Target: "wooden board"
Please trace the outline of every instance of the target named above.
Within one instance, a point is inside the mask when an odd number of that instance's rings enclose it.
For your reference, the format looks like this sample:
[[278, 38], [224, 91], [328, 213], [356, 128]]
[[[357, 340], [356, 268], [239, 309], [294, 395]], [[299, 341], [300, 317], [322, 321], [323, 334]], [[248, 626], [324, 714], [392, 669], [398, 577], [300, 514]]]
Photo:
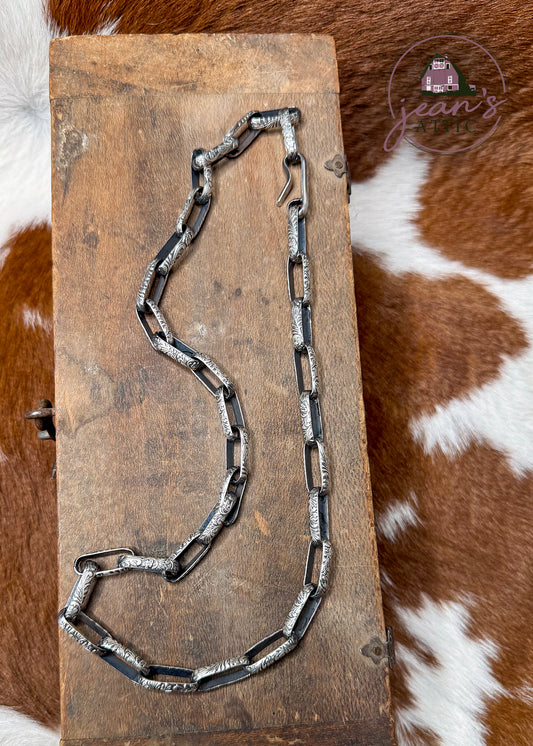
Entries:
[[[270, 743], [383, 745], [392, 743], [387, 661], [376, 663], [359, 651], [373, 638], [385, 639], [381, 605], [365, 439], [345, 176], [339, 178], [323, 164], [343, 150], [334, 41], [323, 35], [164, 35], [64, 38], [51, 44], [52, 175], [58, 489], [60, 530], [60, 602], [63, 606], [75, 579], [71, 565], [79, 553], [116, 546], [133, 546], [146, 555], [165, 556], [199, 526], [216, 500], [224, 468], [224, 442], [214, 401], [192, 374], [151, 349], [135, 316], [135, 297], [145, 268], [171, 233], [190, 186], [190, 154], [195, 147], [212, 147], [247, 110], [297, 106], [303, 111], [297, 140], [309, 163], [310, 201], [307, 229], [312, 281], [313, 336], [322, 386], [321, 403], [330, 474], [330, 531], [335, 557], [328, 592], [302, 643], [284, 660], [255, 677], [209, 692], [182, 695], [143, 691], [61, 632], [62, 743], [66, 746], [97, 744], [249, 744]], [[193, 667], [237, 655], [281, 625], [302, 583], [308, 536], [300, 415], [294, 374], [286, 275], [287, 241], [286, 210], [275, 207], [284, 180], [282, 140], [278, 132], [263, 135], [242, 157], [215, 169], [216, 196], [202, 233], [169, 281], [162, 307], [178, 337], [212, 357], [237, 385], [250, 438], [250, 477], [237, 523], [217, 537], [212, 550], [186, 580], [175, 585], [142, 572], [102, 579], [91, 598], [91, 613], [147, 661]]]

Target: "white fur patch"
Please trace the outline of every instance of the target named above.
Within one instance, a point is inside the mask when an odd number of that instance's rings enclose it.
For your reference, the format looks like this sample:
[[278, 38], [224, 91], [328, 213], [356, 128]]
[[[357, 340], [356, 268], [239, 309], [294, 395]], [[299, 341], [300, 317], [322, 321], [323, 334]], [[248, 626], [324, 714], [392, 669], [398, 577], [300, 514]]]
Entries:
[[[9, 252], [4, 246], [12, 234], [21, 229], [43, 222], [51, 222], [51, 185], [50, 116], [48, 92], [48, 54], [50, 41], [59, 35], [58, 30], [48, 25], [43, 0], [2, 0], [0, 7], [0, 271]], [[47, 729], [12, 709], [0, 706], [0, 746], [59, 746], [59, 734]], [[51, 330], [51, 320], [42, 317], [38, 311], [26, 308], [23, 312], [23, 321], [27, 328]], [[98, 34], [114, 33], [116, 26], [115, 22], [99, 29]], [[0, 450], [0, 463], [8, 459]]]
[[[0, 5], [0, 245], [1, 248], [12, 234], [24, 227], [51, 220], [51, 161], [48, 74], [48, 50], [50, 41], [59, 35], [58, 30], [48, 25], [42, 0], [4, 0]], [[115, 22], [100, 29], [99, 34], [113, 33], [116, 26]]]
[[50, 120], [48, 96], [48, 46], [53, 34], [46, 22], [41, 0], [10, 0], [0, 4], [0, 131], [0, 247], [4, 244], [11, 233], [32, 223], [50, 220]]
[[7, 456], [1, 447], [0, 448], [0, 463], [5, 463], [8, 461], [8, 457]]
[[491, 640], [472, 638], [469, 629], [471, 617], [468, 608], [471, 602], [466, 598], [459, 602], [437, 603], [425, 597], [421, 606], [415, 610], [396, 609], [401, 622], [416, 641], [421, 651], [434, 657], [437, 662], [435, 666], [419, 653], [403, 645], [396, 644], [397, 661], [405, 671], [405, 680], [413, 703], [396, 713], [396, 726], [399, 746], [410, 746], [418, 741], [413, 735], [416, 728], [434, 733], [444, 746], [485, 746], [487, 732], [483, 722], [490, 701], [507, 693], [492, 674], [492, 662], [497, 658], [498, 648]]
[[59, 732], [55, 732], [37, 723], [26, 716], [10, 708], [0, 706], [0, 746], [59, 746], [60, 736]]
[[395, 501], [387, 506], [383, 512], [375, 517], [375, 524], [378, 535], [390, 541], [395, 541], [399, 534], [403, 532], [408, 528], [419, 524], [419, 519], [416, 513], [416, 498], [413, 494], [410, 500], [406, 501]]
[[423, 242], [413, 221], [420, 209], [419, 190], [427, 179], [431, 157], [403, 142], [372, 178], [362, 183], [353, 183], [350, 207], [351, 233], [355, 252], [370, 253], [377, 257], [386, 270], [399, 275], [409, 272], [418, 273], [432, 279], [459, 275], [481, 285], [495, 296], [500, 307], [519, 322], [528, 339], [529, 346], [523, 353], [503, 362], [497, 378], [463, 397], [459, 397], [420, 416], [410, 423], [413, 437], [421, 443], [428, 454], [438, 450], [450, 455], [461, 453], [475, 442], [488, 444], [505, 455], [511, 468], [519, 476], [533, 468], [533, 303], [533, 276], [517, 280], [503, 279], [447, 258], [436, 249]]
[[44, 318], [37, 309], [29, 309], [29, 308], [25, 306], [22, 313], [24, 325], [28, 328], [35, 330], [40, 327], [49, 333], [52, 329], [52, 320], [49, 318]]
[[0, 271], [1, 271], [4, 265], [6, 259], [10, 252], [10, 250], [6, 248], [2, 248], [4, 249], [0, 249]]

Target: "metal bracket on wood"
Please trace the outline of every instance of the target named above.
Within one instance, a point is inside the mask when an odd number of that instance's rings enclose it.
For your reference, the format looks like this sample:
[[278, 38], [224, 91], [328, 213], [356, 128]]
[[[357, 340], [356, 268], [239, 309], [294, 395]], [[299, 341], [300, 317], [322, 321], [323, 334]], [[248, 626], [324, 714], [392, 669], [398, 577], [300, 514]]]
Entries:
[[344, 154], [336, 153], [331, 160], [325, 162], [324, 166], [328, 171], [333, 171], [336, 177], [340, 178], [346, 173], [348, 202], [350, 202], [351, 188], [351, 175], [348, 160]]
[[[41, 399], [36, 410], [32, 410], [25, 413], [25, 418], [33, 420], [38, 431], [38, 438], [41, 440], [51, 440], [55, 441], [56, 437], [56, 431], [53, 419], [55, 416], [55, 409], [52, 404], [48, 399]], [[56, 464], [54, 463], [51, 474], [51, 479], [56, 479]]]
[[374, 637], [365, 645], [360, 650], [360, 652], [371, 659], [375, 664], [379, 664], [383, 659], [387, 659], [389, 667], [390, 666], [394, 665], [395, 660], [393, 631], [391, 627], [386, 627], [386, 642], [383, 642], [378, 636]]

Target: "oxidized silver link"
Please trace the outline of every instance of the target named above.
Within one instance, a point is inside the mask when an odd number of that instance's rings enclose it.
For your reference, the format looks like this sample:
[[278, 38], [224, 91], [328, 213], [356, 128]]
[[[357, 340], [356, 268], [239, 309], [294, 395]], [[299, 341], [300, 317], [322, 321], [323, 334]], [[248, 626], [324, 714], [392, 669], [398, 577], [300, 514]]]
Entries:
[[225, 390], [225, 398], [229, 399], [235, 393], [234, 385], [228, 377], [223, 372], [215, 362], [207, 355], [201, 352], [195, 352], [195, 359], [201, 362], [203, 366], [199, 366], [195, 370], [195, 374], [214, 396], [216, 396], [217, 386], [208, 381], [203, 373], [202, 368], [204, 366], [214, 374], [223, 386]]
[[301, 350], [307, 345], [312, 344], [311, 311], [310, 306], [304, 306], [301, 298], [296, 298], [291, 302], [292, 320], [292, 328], [293, 344], [296, 350]]
[[[286, 109], [280, 109], [274, 113], [270, 113], [266, 115], [261, 115], [253, 116], [250, 120], [250, 128], [263, 130], [277, 128], [281, 127], [281, 113]], [[299, 123], [301, 116], [300, 110], [291, 107], [289, 108], [290, 116], [290, 121], [293, 125]]]
[[170, 271], [180, 255], [181, 255], [190, 244], [193, 236], [191, 228], [186, 226], [185, 230], [179, 239], [175, 247], [170, 252], [166, 258], [161, 263], [158, 268], [158, 271], [162, 274], [166, 275]]
[[[325, 540], [320, 542], [314, 543], [312, 540], [309, 545], [306, 565], [304, 577], [304, 586], [312, 583], [316, 585], [316, 589], [313, 596], [321, 597], [325, 592], [329, 576], [332, 552], [331, 541]], [[318, 580], [315, 583], [312, 578], [315, 554], [318, 549], [321, 549], [321, 561]]]
[[241, 656], [243, 657], [230, 658], [208, 665], [195, 669], [191, 677], [193, 682], [198, 682], [198, 683], [204, 679], [212, 677], [230, 670], [242, 668], [247, 665], [249, 661], [246, 656]]
[[[206, 153], [204, 149], [199, 148], [193, 151], [191, 159], [191, 181], [192, 189], [199, 189], [200, 193], [196, 195], [195, 199], [196, 205], [204, 205], [211, 200], [212, 192], [212, 166], [207, 164], [200, 169], [195, 168], [195, 164], [196, 156]], [[203, 184], [200, 184], [200, 171], [203, 179]]]
[[66, 609], [64, 608], [60, 610], [58, 617], [58, 622], [59, 626], [79, 643], [83, 647], [90, 652], [100, 656], [103, 652], [98, 645], [93, 643], [67, 620], [65, 614]]
[[195, 682], [177, 682], [161, 681], [148, 678], [144, 676], [140, 676], [133, 682], [144, 688], [168, 693], [179, 692], [185, 693], [197, 691], [199, 685]]
[[197, 359], [190, 356], [180, 350], [157, 335], [154, 335], [151, 340], [154, 349], [166, 355], [175, 361], [195, 371], [202, 364]]
[[[189, 548], [194, 542], [199, 543], [198, 538], [201, 532], [197, 531], [191, 534], [169, 557], [170, 560], [177, 560], [180, 565], [180, 573], [183, 573], [183, 567], [181, 561], [181, 557]], [[195, 566], [210, 548], [210, 544], [200, 544], [201, 550], [195, 555], [193, 559], [186, 563], [187, 571], [188, 573]], [[184, 575], [180, 574], [180, 579]]]
[[314, 488], [308, 492], [309, 500], [309, 524], [311, 540], [314, 544], [316, 544], [322, 541], [321, 530], [321, 524], [319, 506], [319, 488]]
[[309, 519], [311, 539], [312, 543], [317, 545], [323, 542], [329, 540], [329, 524], [328, 515], [327, 494], [321, 495], [319, 487], [314, 487], [309, 492]]
[[286, 152], [286, 157], [291, 161], [295, 160], [298, 154], [298, 150], [294, 126], [290, 114], [289, 109], [284, 109], [280, 114], [279, 119]]
[[304, 443], [304, 467], [307, 491], [311, 491], [316, 486], [313, 479], [312, 456], [315, 449], [317, 449], [318, 457], [318, 462], [320, 477], [320, 495], [327, 494], [329, 487], [329, 473], [323, 440], [318, 439], [314, 442]]
[[[318, 371], [314, 349], [311, 345], [306, 345], [300, 349], [294, 349], [294, 361], [298, 392], [300, 395], [304, 390], [310, 390], [310, 397], [317, 397], [319, 389]], [[301, 359], [303, 355], [307, 356], [309, 367], [311, 388], [309, 389], [305, 386]]]
[[254, 116], [260, 114], [255, 110], [251, 110], [238, 120], [234, 126], [226, 133], [226, 138], [231, 138], [238, 139], [249, 127], [250, 119]]
[[306, 254], [300, 254], [299, 257], [300, 261], [294, 261], [289, 257], [287, 261], [287, 274], [289, 299], [292, 303], [296, 298], [294, 288], [294, 270], [297, 265], [301, 266], [302, 270], [302, 279], [303, 295], [301, 298], [303, 306], [308, 306], [311, 300], [310, 291], [310, 278], [309, 261]]
[[220, 417], [224, 436], [229, 440], [230, 440], [236, 437], [233, 431], [232, 424], [230, 421], [226, 403], [226, 399], [224, 387], [221, 386], [216, 389], [215, 396], [217, 403], [217, 407]]
[[[237, 425], [232, 425], [233, 438], [226, 438], [226, 469], [236, 466], [239, 468], [239, 475], [238, 479], [231, 479], [235, 483], [246, 482], [248, 471], [248, 447], [249, 437], [245, 427]], [[240, 442], [240, 463], [236, 465], [234, 462], [234, 447], [236, 442]]]
[[84, 563], [83, 570], [76, 582], [67, 601], [65, 609], [65, 618], [71, 622], [75, 622], [80, 611], [84, 609], [87, 604], [97, 580], [96, 574], [100, 568], [96, 562], [88, 560]]
[[193, 166], [196, 170], [200, 170], [207, 166], [213, 165], [224, 157], [230, 152], [238, 147], [238, 140], [230, 135], [226, 135], [221, 143], [220, 143], [209, 150], [197, 155], [193, 162]]
[[141, 311], [146, 311], [145, 306], [147, 295], [150, 290], [159, 262], [156, 257], [148, 266], [140, 286], [137, 297], [137, 308]]
[[[130, 547], [116, 547], [111, 549], [101, 550], [84, 554], [77, 557], [74, 563], [74, 570], [77, 575], [82, 575], [84, 566], [88, 560], [92, 560], [95, 558], [101, 558], [126, 553], [130, 555], [135, 555], [135, 551]], [[110, 569], [101, 570], [99, 569], [96, 573], [96, 577], [98, 578], [124, 572], [119, 568], [115, 567]]]
[[160, 328], [164, 335], [166, 340], [170, 344], [172, 344], [173, 336], [169, 329], [168, 324], [161, 310], [150, 298], [146, 298], [145, 304], [153, 315], [159, 324]]
[[110, 635], [109, 635], [99, 640], [99, 647], [113, 653], [144, 675], [148, 674], [150, 670], [150, 666], [135, 653], [124, 646]]
[[310, 396], [310, 391], [304, 390], [299, 396], [302, 427], [305, 443], [309, 445], [314, 445], [317, 441], [322, 439], [322, 429], [320, 407], [318, 398]]
[[197, 197], [202, 194], [202, 188], [199, 186], [191, 189], [187, 198], [184, 206], [176, 222], [176, 232], [179, 234], [183, 234], [188, 226], [183, 224], [188, 220], [194, 207], [197, 203]]
[[232, 478], [238, 469], [236, 466], [227, 469], [219, 496], [213, 514], [205, 527], [196, 538], [196, 541], [201, 544], [210, 544], [215, 537], [221, 530], [227, 517], [238, 499], [237, 495], [228, 491]]
[[[306, 247], [307, 173], [306, 159], [298, 150], [294, 125], [301, 121], [298, 108], [284, 108], [266, 112], [248, 111], [226, 134], [220, 144], [208, 150], [195, 149], [191, 157], [191, 189], [176, 223], [176, 230], [147, 267], [136, 298], [137, 316], [155, 349], [190, 369], [215, 398], [226, 440], [226, 471], [217, 502], [201, 526], [165, 558], [139, 556], [130, 548], [104, 550], [79, 556], [74, 565], [79, 575], [65, 607], [59, 614], [59, 625], [82, 646], [97, 655], [142, 688], [166, 692], [184, 692], [203, 691], [230, 684], [262, 671], [294, 650], [306, 632], [320, 604], [328, 583], [332, 555], [329, 537], [328, 501], [329, 479], [322, 433], [322, 424], [318, 394], [318, 372], [312, 344], [310, 270]], [[291, 167], [301, 163], [301, 196], [288, 202], [288, 249], [287, 278], [291, 312], [295, 370], [304, 439], [304, 468], [308, 496], [310, 540], [304, 574], [304, 584], [280, 629], [259, 641], [241, 656], [194, 669], [149, 665], [138, 655], [111, 636], [105, 628], [83, 612], [97, 578], [133, 569], [160, 574], [166, 581], [175, 582], [186, 576], [205, 556], [222, 527], [231, 525], [236, 519], [248, 474], [248, 437], [239, 400], [233, 384], [210, 357], [194, 350], [172, 334], [160, 306], [169, 273], [176, 261], [199, 233], [210, 208], [212, 191], [212, 166], [224, 157], [233, 158], [240, 156], [262, 131], [280, 127], [286, 153], [282, 163], [288, 179], [279, 198], [284, 199], [292, 187]], [[118, 552], [131, 553], [118, 556], [116, 568], [103, 570], [91, 559]], [[100, 638], [97, 645], [74, 626], [75, 620], [87, 626]], [[302, 297], [295, 297], [295, 264], [301, 264]], [[313, 454], [317, 450], [320, 485], [314, 485]], [[152, 314], [161, 328], [155, 333], [146, 319]], [[192, 227], [188, 222], [195, 204], [201, 207]], [[304, 381], [302, 354], [308, 357], [309, 373]], [[320, 567], [314, 580], [315, 558], [320, 551]], [[283, 639], [277, 647], [256, 660], [268, 647]], [[234, 463], [236, 442], [240, 450], [239, 463]], [[173, 681], [155, 678], [159, 676], [185, 680]], [[310, 389], [305, 385], [310, 376]]]
[[163, 575], [174, 575], [179, 569], [179, 565], [173, 560], [166, 558], [158, 558], [143, 556], [132, 556], [124, 555], [117, 558], [117, 566], [123, 569], [133, 570], [153, 573]]
[[283, 629], [283, 633], [287, 638], [290, 637], [294, 630], [296, 624], [309, 598], [315, 589], [316, 585], [310, 584], [303, 587], [299, 593], [284, 623]]
[[299, 257], [306, 251], [305, 240], [305, 217], [299, 217], [300, 205], [298, 200], [292, 200], [287, 207], [287, 211], [289, 219], [288, 224], [289, 248], [289, 257], [293, 262], [297, 262]]
[[260, 672], [272, 665], [296, 648], [299, 641], [295, 635], [292, 635], [275, 649], [256, 661], [246, 666], [246, 670], [251, 674], [255, 674]]

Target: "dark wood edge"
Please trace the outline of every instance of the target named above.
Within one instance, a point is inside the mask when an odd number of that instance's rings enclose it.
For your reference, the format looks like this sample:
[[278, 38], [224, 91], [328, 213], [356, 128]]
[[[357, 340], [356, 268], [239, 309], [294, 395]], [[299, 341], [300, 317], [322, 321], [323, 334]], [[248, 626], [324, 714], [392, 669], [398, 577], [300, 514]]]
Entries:
[[[223, 49], [229, 40], [239, 39], [239, 54], [231, 62], [236, 68], [247, 68], [247, 78], [243, 81], [236, 77], [233, 87], [226, 84], [225, 92], [240, 92], [245, 89], [256, 94], [322, 91], [339, 93], [339, 83], [335, 41], [333, 36], [324, 33], [248, 34], [214, 33], [180, 34], [139, 34], [85, 35], [58, 37], [49, 43], [50, 76], [49, 99], [76, 98], [91, 95], [105, 96], [131, 92], [135, 87], [171, 92], [175, 90], [200, 90], [204, 93], [222, 93], [217, 79], [201, 67], [194, 82], [176, 75], [175, 69], [163, 64], [160, 68], [160, 79], [156, 85], [149, 72], [154, 66], [154, 59], [160, 55], [170, 63], [170, 55], [180, 53], [186, 70], [195, 62], [194, 51], [195, 45], [202, 42], [211, 50]], [[103, 47], [121, 51], [144, 74], [135, 73], [136, 77], [124, 79], [123, 86], [112, 80], [95, 78], [88, 90], [87, 76], [94, 72], [94, 63]], [[252, 63], [255, 58], [254, 44], [262, 43], [268, 49], [268, 41], [274, 46], [269, 59], [271, 71], [255, 70]], [[300, 63], [289, 66], [290, 76], [281, 90], [278, 73], [290, 58], [294, 48], [307, 50], [303, 57], [307, 64]], [[117, 64], [117, 60], [112, 56], [108, 64]]]
[[99, 739], [61, 740], [61, 746], [204, 746], [255, 746], [274, 743], [278, 746], [286, 746], [296, 743], [300, 746], [370, 746], [390, 746], [395, 743], [392, 722], [384, 717], [379, 721], [354, 722], [340, 724], [336, 723], [309, 725], [275, 727], [243, 731], [189, 733], [165, 736], [158, 736], [148, 739], [125, 738], [121, 739]]

